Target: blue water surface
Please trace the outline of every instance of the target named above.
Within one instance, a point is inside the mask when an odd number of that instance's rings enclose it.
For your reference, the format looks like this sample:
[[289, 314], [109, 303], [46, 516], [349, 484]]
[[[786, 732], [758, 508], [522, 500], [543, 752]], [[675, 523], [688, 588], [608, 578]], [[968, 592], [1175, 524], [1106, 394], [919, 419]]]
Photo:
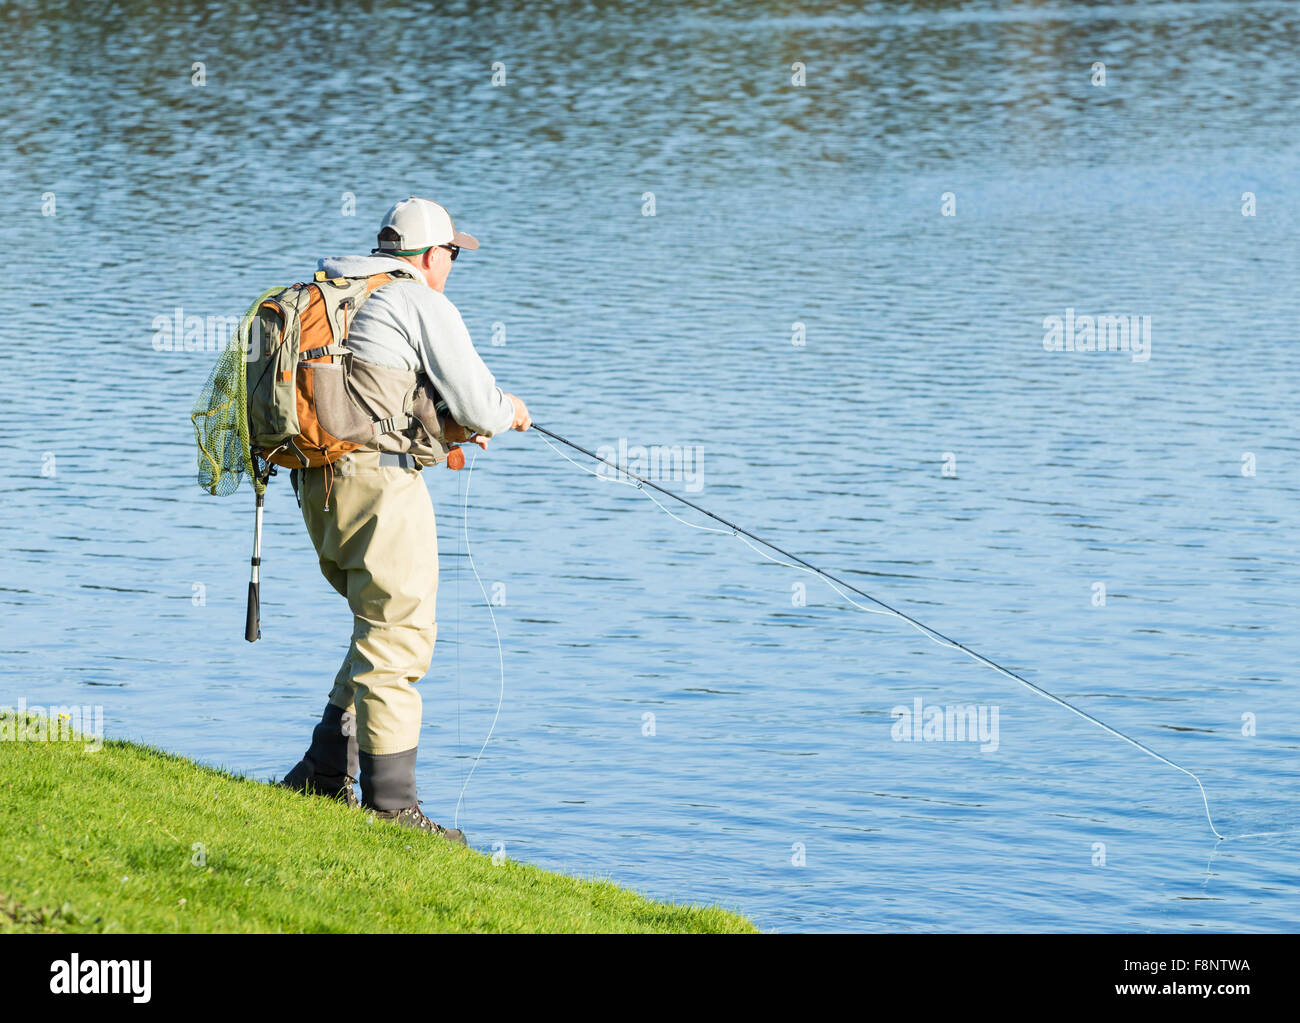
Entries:
[[[304, 750], [351, 629], [346, 608], [320, 576], [286, 479], [268, 497], [261, 643], [242, 641], [252, 491], [218, 501], [196, 487], [189, 411], [215, 354], [165, 348], [156, 319], [235, 316], [267, 286], [304, 279], [319, 256], [367, 250], [387, 205], [411, 193], [437, 198], [484, 245], [456, 262], [447, 290], [502, 384], [527, 399], [537, 422], [590, 448], [663, 444], [690, 453], [699, 478], [661, 481], [1024, 675], [1201, 776], [1220, 832], [1284, 834], [1216, 843], [1194, 780], [898, 620], [857, 610], [817, 579], [669, 517], [634, 488], [590, 476], [532, 434], [497, 437], [469, 471], [426, 473], [440, 521], [440, 636], [425, 696], [419, 779], [426, 812], [447, 823], [495, 716], [495, 731], [465, 790], [458, 818], [476, 847], [558, 870], [611, 879], [661, 899], [725, 904], [770, 930], [1282, 931], [1300, 923], [1298, 786], [1297, 461], [1300, 6], [1290, 3], [638, 3], [362, 4], [268, 13], [263, 4], [9, 4], [0, 9], [0, 242], [9, 256], [0, 381], [2, 703], [102, 705], [109, 736], [141, 740], [263, 779], [282, 774]], [[998, 710], [996, 750], [970, 741], [898, 741], [894, 710], [917, 702]], [[1070, 315], [1151, 317], [1147, 352], [1045, 351], [1045, 319]]]

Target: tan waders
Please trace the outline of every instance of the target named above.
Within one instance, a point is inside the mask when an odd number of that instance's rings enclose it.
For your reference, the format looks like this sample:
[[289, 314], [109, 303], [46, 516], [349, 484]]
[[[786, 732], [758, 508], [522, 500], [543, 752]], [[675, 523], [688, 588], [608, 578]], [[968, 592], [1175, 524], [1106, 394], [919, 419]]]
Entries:
[[423, 704], [416, 686], [430, 667], [436, 634], [435, 608], [438, 568], [434, 510], [422, 476], [410, 456], [359, 449], [329, 466], [294, 471], [298, 500], [325, 579], [347, 599], [354, 617], [351, 641], [308, 752], [298, 769], [314, 777], [317, 790], [325, 791], [341, 777], [360, 778], [363, 807], [379, 811], [395, 811], [418, 806], [414, 771]]

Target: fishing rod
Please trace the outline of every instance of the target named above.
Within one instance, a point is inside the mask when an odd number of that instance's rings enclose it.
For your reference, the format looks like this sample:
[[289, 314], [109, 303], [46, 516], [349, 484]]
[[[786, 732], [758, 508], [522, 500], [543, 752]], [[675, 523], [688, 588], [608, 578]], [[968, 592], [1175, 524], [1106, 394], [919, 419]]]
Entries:
[[[1218, 840], [1226, 839], [1215, 827], [1204, 786], [1195, 773], [1162, 755], [1147, 745], [1117, 729], [978, 652], [874, 596], [815, 565], [798, 555], [712, 512], [696, 503], [589, 450], [533, 422], [531, 428], [637, 482], [638, 488], [649, 487], [723, 525], [735, 535], [746, 537], [780, 554], [804, 569], [824, 579], [835, 588], [842, 587], [870, 601], [887, 613], [905, 621], [937, 643], [959, 651], [1046, 699], [1072, 712], [1162, 763], [1183, 773], [1195, 781], [1201, 794], [1208, 825]], [[1268, 832], [1236, 836], [1243, 837], [1276, 833]]]

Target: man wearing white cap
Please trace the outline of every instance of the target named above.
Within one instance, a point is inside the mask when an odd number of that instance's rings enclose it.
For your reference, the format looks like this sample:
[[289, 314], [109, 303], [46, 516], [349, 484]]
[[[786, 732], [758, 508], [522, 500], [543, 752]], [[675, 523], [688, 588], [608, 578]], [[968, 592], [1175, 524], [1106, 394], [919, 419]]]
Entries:
[[[415, 686], [430, 668], [436, 631], [435, 609], [438, 569], [434, 514], [417, 455], [363, 449], [346, 455], [332, 466], [292, 471], [304, 518], [326, 579], [349, 601], [354, 617], [353, 637], [308, 751], [281, 783], [290, 788], [327, 795], [355, 804], [354, 780], [361, 779], [361, 805], [379, 817], [464, 842], [461, 832], [443, 828], [421, 813], [416, 792], [415, 768], [422, 704]], [[509, 429], [524, 431], [532, 424], [525, 403], [500, 389], [474, 347], [458, 310], [442, 293], [451, 268], [461, 251], [478, 249], [477, 239], [456, 229], [446, 209], [430, 200], [412, 197], [394, 204], [382, 222], [373, 254], [322, 259], [318, 267], [330, 278], [396, 274], [362, 303], [347, 331], [346, 345], [357, 361], [414, 374], [430, 383], [466, 439], [486, 448], [490, 437]]]

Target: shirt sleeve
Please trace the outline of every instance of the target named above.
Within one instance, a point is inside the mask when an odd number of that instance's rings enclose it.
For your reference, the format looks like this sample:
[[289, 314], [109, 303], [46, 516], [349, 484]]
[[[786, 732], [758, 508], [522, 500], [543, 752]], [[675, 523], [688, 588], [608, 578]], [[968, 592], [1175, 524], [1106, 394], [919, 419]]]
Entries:
[[443, 295], [422, 284], [407, 284], [403, 282], [395, 286], [402, 287], [411, 306], [411, 340], [424, 371], [448, 407], [451, 416], [460, 424], [487, 437], [509, 430], [514, 418], [514, 407], [476, 350], [461, 316], [453, 303]]

